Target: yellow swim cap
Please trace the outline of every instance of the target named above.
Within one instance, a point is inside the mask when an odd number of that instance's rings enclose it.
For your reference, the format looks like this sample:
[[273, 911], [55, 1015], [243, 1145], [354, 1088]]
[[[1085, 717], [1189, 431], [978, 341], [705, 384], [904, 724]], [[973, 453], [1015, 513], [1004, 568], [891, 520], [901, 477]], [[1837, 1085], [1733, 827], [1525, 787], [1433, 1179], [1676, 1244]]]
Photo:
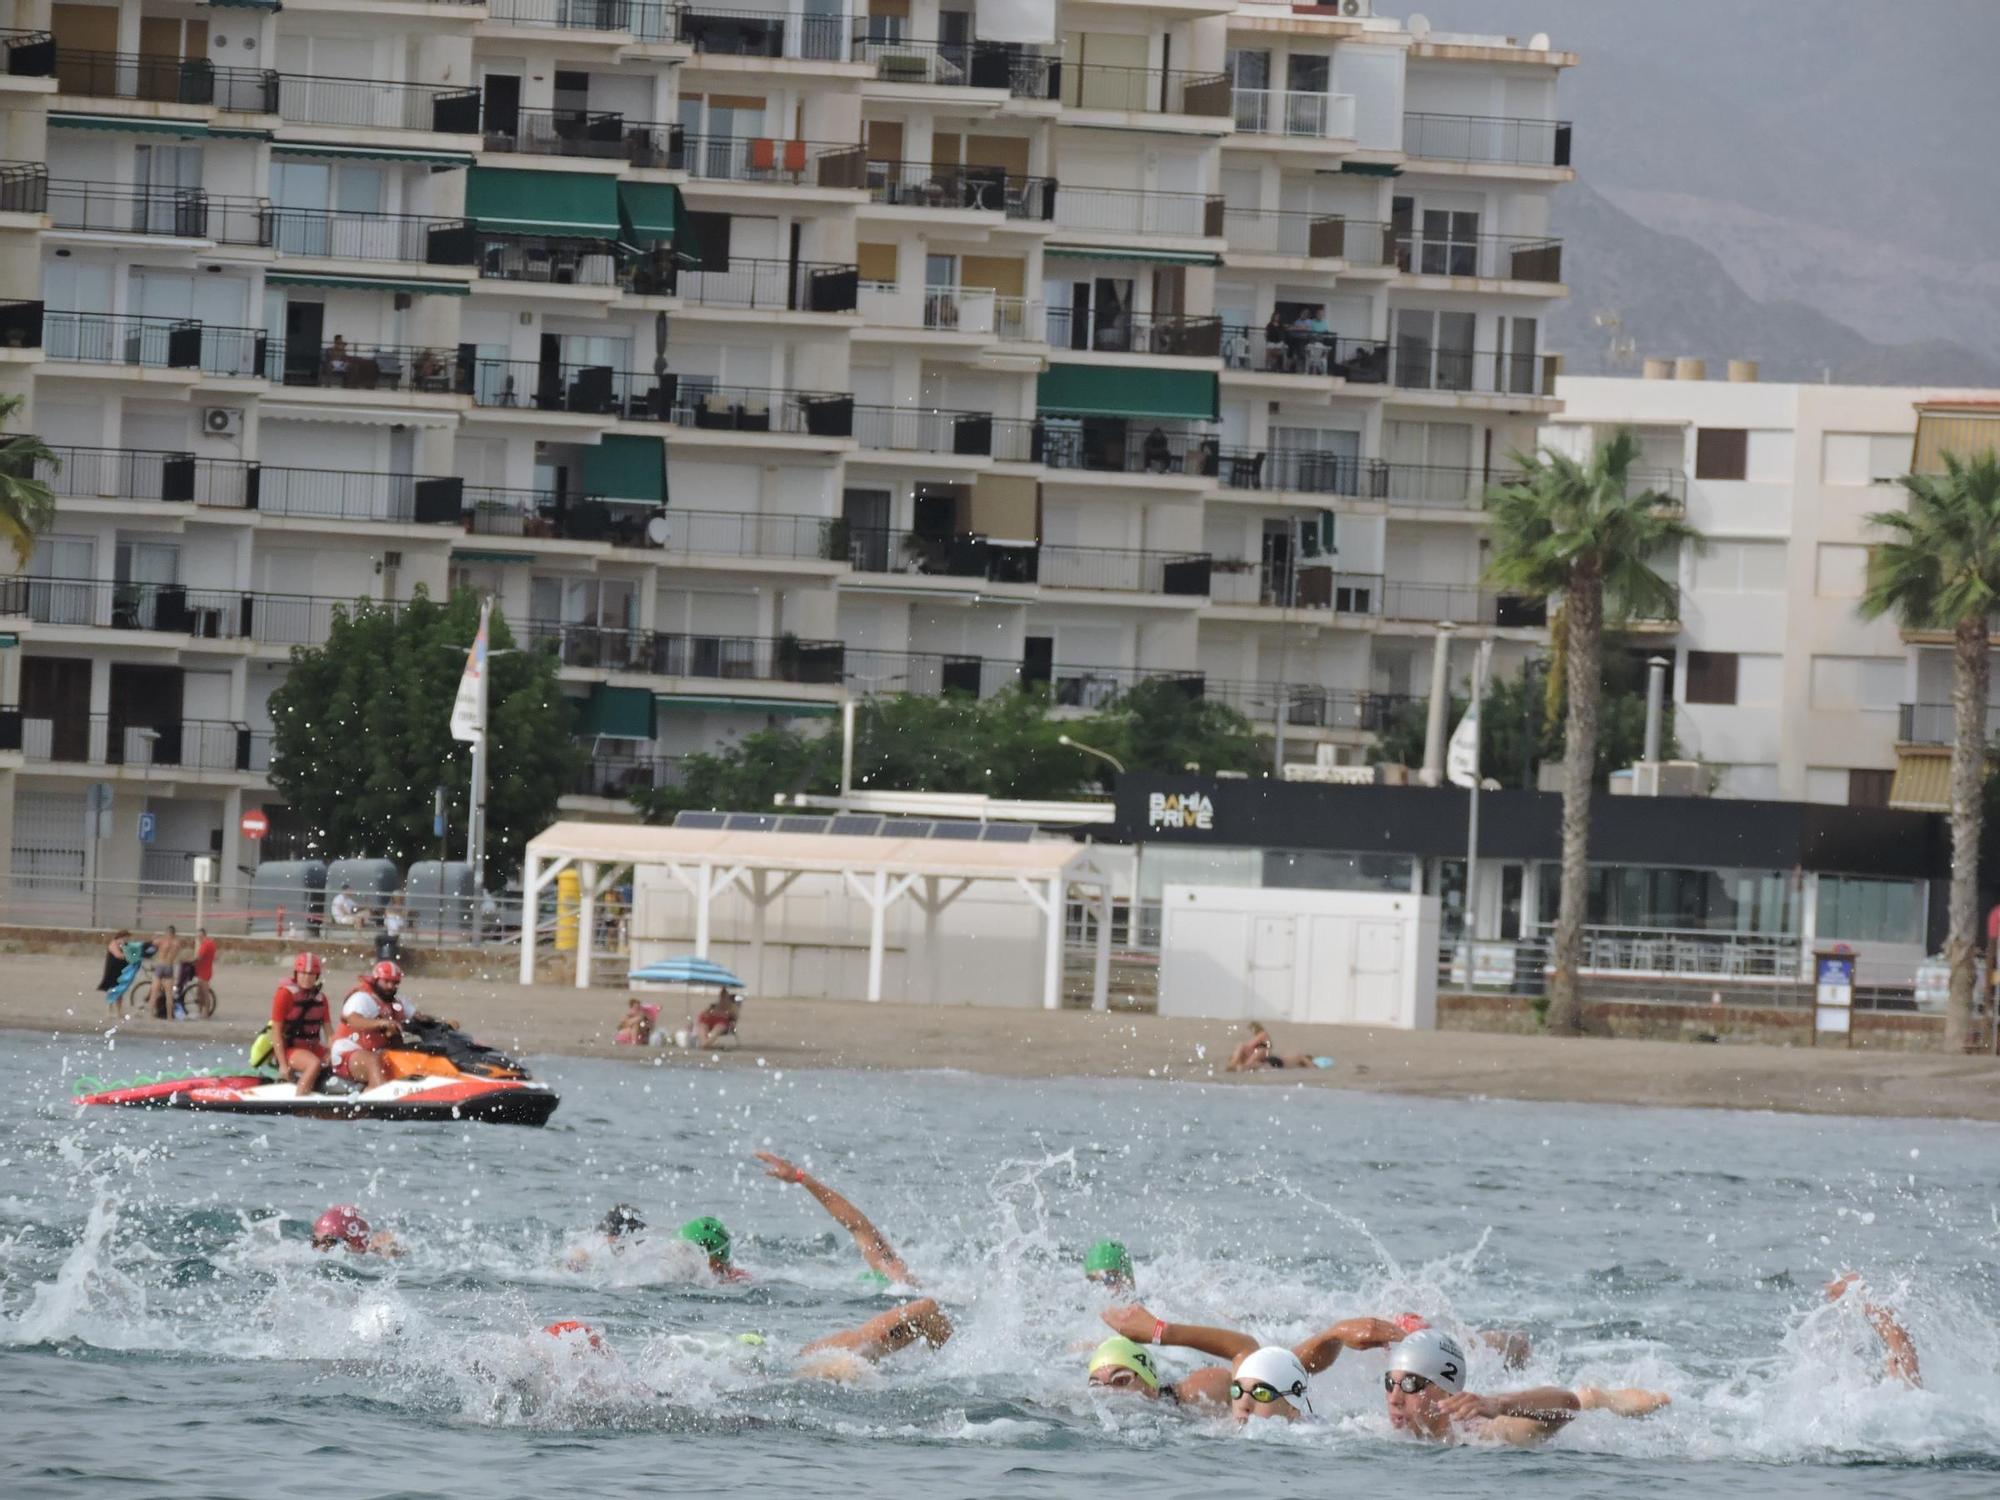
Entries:
[[1118, 1367], [1132, 1371], [1151, 1389], [1157, 1391], [1161, 1382], [1151, 1354], [1144, 1347], [1125, 1337], [1113, 1336], [1103, 1341], [1090, 1356], [1089, 1373], [1093, 1375], [1103, 1368]]

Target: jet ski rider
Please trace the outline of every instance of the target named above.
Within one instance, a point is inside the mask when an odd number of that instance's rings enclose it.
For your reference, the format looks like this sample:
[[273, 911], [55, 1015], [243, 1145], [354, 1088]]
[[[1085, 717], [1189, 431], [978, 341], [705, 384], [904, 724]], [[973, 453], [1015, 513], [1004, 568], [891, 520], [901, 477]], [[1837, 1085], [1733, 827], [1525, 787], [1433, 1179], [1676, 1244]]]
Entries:
[[296, 1091], [301, 1097], [314, 1091], [329, 1057], [324, 1033], [328, 1020], [328, 1001], [322, 987], [323, 962], [315, 953], [301, 952], [295, 958], [290, 977], [277, 986], [271, 1007], [271, 1029], [276, 1061], [283, 1076], [296, 1080]]
[[390, 960], [382, 960], [363, 976], [343, 1003], [330, 1059], [336, 1075], [369, 1088], [378, 1087], [389, 1078], [378, 1053], [399, 1039], [403, 1025], [413, 1018], [413, 1009], [397, 995], [403, 976], [400, 966]]

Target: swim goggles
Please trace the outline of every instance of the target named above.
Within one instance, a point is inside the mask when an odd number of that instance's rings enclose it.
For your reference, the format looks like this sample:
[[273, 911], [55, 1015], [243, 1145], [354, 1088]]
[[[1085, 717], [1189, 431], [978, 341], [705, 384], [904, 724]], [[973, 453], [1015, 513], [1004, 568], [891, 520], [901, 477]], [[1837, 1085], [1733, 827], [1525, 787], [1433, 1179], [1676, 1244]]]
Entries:
[[1383, 1388], [1386, 1393], [1400, 1389], [1405, 1395], [1414, 1395], [1433, 1384], [1428, 1378], [1414, 1373], [1385, 1372], [1383, 1378]]
[[1247, 1387], [1236, 1381], [1232, 1381], [1229, 1388], [1230, 1397], [1233, 1401], [1246, 1395], [1259, 1405], [1268, 1405], [1283, 1400], [1292, 1400], [1302, 1395], [1304, 1387], [1296, 1383], [1290, 1390], [1282, 1390], [1264, 1382], [1257, 1382]]

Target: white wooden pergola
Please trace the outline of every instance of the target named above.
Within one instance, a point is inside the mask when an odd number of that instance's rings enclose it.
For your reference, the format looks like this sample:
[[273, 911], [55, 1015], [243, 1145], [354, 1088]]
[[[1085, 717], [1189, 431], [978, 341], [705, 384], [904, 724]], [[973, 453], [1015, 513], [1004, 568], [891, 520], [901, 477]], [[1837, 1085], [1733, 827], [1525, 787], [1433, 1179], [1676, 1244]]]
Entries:
[[837, 876], [870, 912], [868, 1001], [881, 1000], [887, 912], [907, 898], [924, 913], [927, 940], [934, 945], [940, 916], [978, 882], [1014, 886], [1040, 915], [1044, 934], [1042, 1005], [1051, 1010], [1060, 1005], [1066, 905], [1074, 889], [1088, 902], [1096, 917], [1092, 1004], [1099, 1011], [1106, 1007], [1111, 925], [1111, 880], [1085, 845], [1055, 838], [1013, 843], [559, 822], [528, 842], [524, 871], [520, 983], [533, 983], [539, 909], [543, 895], [565, 868], [577, 870], [581, 894], [574, 984], [587, 989], [594, 957], [595, 905], [607, 890], [640, 867], [664, 869], [695, 898], [695, 954], [708, 957], [714, 907], [725, 897], [748, 901], [752, 910], [753, 967], [761, 971], [768, 909], [803, 874]]

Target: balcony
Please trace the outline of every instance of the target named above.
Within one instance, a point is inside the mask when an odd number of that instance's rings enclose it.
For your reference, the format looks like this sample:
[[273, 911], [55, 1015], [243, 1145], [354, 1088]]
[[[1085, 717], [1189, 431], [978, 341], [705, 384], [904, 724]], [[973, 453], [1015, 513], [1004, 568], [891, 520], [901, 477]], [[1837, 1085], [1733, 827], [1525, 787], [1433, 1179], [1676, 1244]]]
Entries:
[[1225, 208], [1224, 228], [1231, 256], [1261, 255], [1342, 260], [1356, 267], [1395, 267], [1397, 242], [1388, 223], [1296, 210]]
[[1278, 562], [1220, 558], [1214, 562], [1210, 596], [1215, 605], [1327, 612], [1342, 615], [1373, 615], [1382, 604], [1382, 577], [1378, 574], [1336, 571], [1333, 567], [1301, 561], [1295, 568]]
[[965, 579], [1004, 584], [1029, 585], [1037, 581], [1037, 549], [1032, 545], [999, 545], [980, 535], [921, 532], [881, 528], [852, 528], [848, 532], [849, 562], [858, 573]]
[[728, 5], [706, 4], [696, 0], [680, 8], [678, 37], [698, 54], [820, 61], [844, 61], [850, 22], [844, 14], [818, 15], [741, 9]]
[[1404, 339], [1391, 348], [1389, 364], [1390, 383], [1401, 390], [1534, 397], [1553, 396], [1553, 376], [1549, 362], [1533, 352], [1514, 352], [1441, 349], [1419, 339]]
[[232, 112], [277, 114], [280, 96], [280, 74], [270, 69], [217, 66], [205, 58], [189, 59], [152, 55], [97, 51], [60, 47], [54, 64], [59, 94], [220, 108]]
[[1287, 726], [1362, 733], [1385, 732], [1408, 704], [1423, 701], [1407, 695], [1330, 688], [1308, 683], [1283, 683], [1271, 681], [1208, 679], [1207, 696], [1239, 711], [1254, 724], [1275, 726], [1282, 706]]
[[53, 626], [155, 631], [201, 639], [243, 640], [278, 646], [319, 644], [328, 638], [335, 610], [352, 608], [354, 601], [334, 597], [190, 587], [178, 584], [144, 584], [57, 578], [15, 577], [0, 579], [0, 615], [23, 618]]
[[49, 180], [46, 165], [33, 162], [0, 162], [0, 213], [42, 214], [48, 212]]
[[854, 405], [850, 395], [778, 389], [717, 386], [705, 377], [620, 371], [612, 366], [479, 359], [472, 371], [471, 392], [475, 405], [483, 409], [595, 415], [633, 422], [658, 422], [691, 429], [793, 434], [842, 439], [853, 436]]
[[7, 28], [0, 30], [0, 45], [4, 45], [6, 72], [9, 76], [47, 78], [56, 73], [57, 48], [51, 32]]
[[1197, 699], [1204, 696], [1205, 679], [1202, 674], [1166, 669], [1055, 664], [1047, 681], [1050, 700], [1055, 707], [1097, 712], [1108, 708], [1120, 698], [1142, 684], [1154, 681], [1175, 683], [1188, 697]]
[[[1954, 705], [1949, 702], [1933, 703], [1899, 704], [1898, 742], [1907, 745], [1951, 746], [1956, 741], [1956, 718]], [[1987, 712], [1986, 741], [1990, 745], [2000, 741], [2000, 705], [1990, 705]]]
[[389, 262], [467, 267], [474, 263], [474, 235], [464, 219], [443, 220], [411, 215], [338, 210], [274, 207], [267, 210], [272, 224], [268, 241], [281, 255], [363, 262]]
[[1004, 342], [1042, 342], [1045, 336], [1042, 303], [1024, 297], [998, 294], [994, 289], [937, 285], [922, 287], [920, 304], [913, 288], [907, 299], [894, 283], [870, 283], [862, 288], [864, 321], [869, 326], [918, 327], [939, 333], [976, 335]]
[[338, 471], [259, 465], [253, 505], [262, 515], [326, 521], [460, 526], [466, 493], [463, 480], [457, 476], [428, 477], [405, 473]]
[[190, 319], [48, 310], [42, 316], [42, 345], [48, 360], [92, 364], [113, 364], [139, 368], [174, 369], [220, 377], [262, 378], [267, 374], [267, 336], [262, 330], [205, 324]]
[[646, 631], [634, 628], [530, 619], [519, 633], [530, 647], [551, 653], [565, 667], [667, 676], [779, 682], [818, 686], [838, 686], [843, 679], [845, 647], [841, 641], [804, 640], [790, 635], [777, 637], [723, 636]]
[[1201, 598], [1210, 593], [1212, 559], [1205, 553], [1043, 544], [1039, 551], [1039, 581], [1044, 588], [1101, 591]]
[[626, 755], [589, 743], [587, 759], [578, 772], [569, 789], [571, 795], [623, 800], [640, 790], [658, 790], [680, 785], [683, 778], [682, 759], [678, 757], [651, 755]]
[[1338, 378], [1357, 384], [1380, 384], [1388, 377], [1388, 346], [1385, 341], [1353, 338], [1322, 331], [1263, 328], [1232, 324], [1221, 328], [1221, 352], [1226, 369], [1295, 376]]
[[634, 167], [680, 170], [685, 164], [683, 127], [628, 119], [622, 113], [574, 109], [518, 109], [505, 116], [488, 114], [481, 137], [485, 151], [586, 159], [621, 160]]
[[1062, 65], [1060, 59], [1020, 45], [980, 41], [944, 43], [873, 39], [867, 35], [869, 21], [857, 18], [851, 44], [852, 61], [874, 65], [876, 81], [901, 85], [974, 88], [1004, 91], [1014, 98], [1051, 102], [1059, 97]]
[[198, 458], [191, 452], [64, 446], [53, 446], [54, 464], [38, 463], [35, 475], [59, 498], [80, 498], [136, 500], [243, 508], [251, 504], [256, 466], [239, 460]]
[[1200, 478], [1214, 478], [1219, 472], [1219, 442], [1213, 433], [1206, 430], [1167, 429], [1164, 424], [1148, 425], [1141, 420], [1103, 419], [1044, 419], [1034, 423], [1031, 458], [1052, 470]]
[[831, 518], [694, 510], [669, 507], [657, 513], [663, 536], [658, 544], [663, 551], [690, 556], [760, 558], [766, 560], [848, 562], [845, 523]]
[[1476, 625], [1518, 629], [1543, 629], [1547, 624], [1545, 602], [1492, 593], [1475, 585], [1457, 585], [1395, 581], [1384, 584], [1381, 613], [1386, 620], [1427, 623], [1449, 621], [1462, 625]]
[[1225, 206], [1223, 198], [1209, 194], [1072, 186], [1057, 197], [1053, 221], [1058, 229], [1105, 234], [1221, 238], [1225, 227]]
[[44, 302], [10, 299], [0, 301], [0, 349], [40, 349], [43, 344], [43, 334], [47, 316]]
[[612, 241], [561, 237], [484, 235], [474, 237], [474, 259], [482, 279], [492, 281], [599, 288], [609, 293], [621, 285], [615, 245]]
[[680, 270], [674, 275], [669, 290], [679, 296], [684, 305], [742, 310], [803, 311], [826, 313], [854, 311], [858, 303], [859, 280], [857, 268], [850, 264], [827, 263], [730, 256], [726, 270]]
[[1394, 264], [1402, 273], [1427, 276], [1499, 279], [1536, 283], [1560, 284], [1562, 241], [1544, 236], [1483, 235], [1449, 235], [1427, 236], [1409, 229], [1393, 232]]
[[250, 197], [212, 197], [199, 188], [163, 189], [100, 184], [83, 180], [57, 179], [46, 182], [47, 210], [56, 230], [179, 238], [260, 247], [271, 245], [272, 223], [269, 201]]
[[986, 698], [1020, 683], [1020, 662], [961, 654], [848, 648], [844, 655], [845, 680], [852, 691], [866, 696], [908, 694], [930, 697], [958, 694], [979, 698]]
[[1404, 115], [1404, 151], [1408, 157], [1441, 161], [1545, 167], [1568, 167], [1571, 163], [1572, 122], [1524, 118], [1409, 112]]
[[862, 174], [858, 181], [828, 180], [832, 174], [822, 172], [822, 185], [866, 188], [873, 203], [890, 207], [1000, 213], [1010, 220], [1038, 222], [1051, 220], [1056, 210], [1056, 184], [1053, 179], [1011, 175], [998, 168], [855, 157], [855, 164]]
[[1223, 326], [1217, 317], [1136, 312], [1131, 310], [1099, 308], [1080, 318], [1071, 308], [1048, 308], [1046, 341], [1052, 349], [1217, 359], [1223, 352]]
[[1223, 451], [1221, 482], [1229, 489], [1305, 493], [1426, 508], [1479, 510], [1487, 487], [1501, 478], [1484, 469], [1438, 465], [1394, 463], [1379, 459], [1316, 450]]
[[1071, 62], [1064, 62], [1060, 72], [1060, 103], [1067, 109], [1137, 113], [1155, 113], [1229, 119], [1233, 112], [1231, 81], [1226, 74]]
[[472, 388], [472, 367], [463, 360], [458, 349], [348, 342], [338, 335], [330, 343], [319, 345], [272, 338], [267, 365], [273, 377], [289, 387], [432, 394], [468, 394]]
[[677, 41], [680, 6], [676, 0], [489, 0], [488, 17], [494, 26], [598, 32], [629, 33], [635, 41], [656, 43]]
[[253, 511], [269, 516], [378, 523], [458, 525], [461, 518], [463, 481], [455, 476], [427, 477], [403, 473], [310, 469], [210, 458], [169, 451], [63, 447], [53, 450], [62, 467], [43, 475], [59, 497], [144, 500]]
[[150, 719], [138, 713], [75, 715], [68, 712], [44, 716], [33, 710], [11, 705], [0, 707], [0, 751], [19, 751], [27, 762], [222, 772], [261, 772], [270, 762], [270, 734], [235, 722], [187, 719]]
[[276, 113], [288, 124], [471, 135], [479, 132], [481, 94], [478, 88], [279, 73]]
[[1302, 90], [1247, 89], [1239, 87], [1233, 91], [1235, 129], [1239, 132], [1319, 139], [1352, 139], [1355, 132], [1355, 100], [1353, 96]]
[[1034, 462], [1035, 458], [1033, 423], [1025, 419], [996, 418], [987, 412], [896, 406], [860, 405], [853, 409], [853, 435], [860, 447], [867, 450], [994, 458], [1011, 462]]
[[542, 491], [481, 486], [465, 488], [462, 523], [467, 534], [493, 537], [560, 540], [606, 544], [619, 547], [657, 549], [651, 523], [662, 515], [662, 507], [653, 502]]
[[686, 170], [691, 180], [785, 186], [816, 186], [828, 188], [858, 188], [864, 147], [849, 143], [815, 142], [766, 136], [686, 134], [670, 139], [668, 167]]

